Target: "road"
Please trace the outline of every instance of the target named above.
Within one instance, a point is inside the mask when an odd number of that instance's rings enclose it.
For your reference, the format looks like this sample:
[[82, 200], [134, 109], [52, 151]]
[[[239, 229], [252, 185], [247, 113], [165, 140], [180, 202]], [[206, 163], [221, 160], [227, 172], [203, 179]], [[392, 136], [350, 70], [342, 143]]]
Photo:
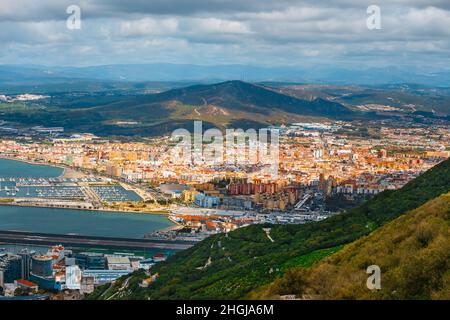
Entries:
[[195, 243], [183, 241], [168, 241], [160, 240], [138, 239], [113, 238], [72, 235], [42, 234], [37, 234], [24, 232], [8, 231], [0, 231], [0, 242], [20, 244], [37, 245], [53, 245], [60, 244], [69, 246], [93, 247], [97, 248], [101, 247], [129, 249], [162, 249], [183, 250], [192, 247]]

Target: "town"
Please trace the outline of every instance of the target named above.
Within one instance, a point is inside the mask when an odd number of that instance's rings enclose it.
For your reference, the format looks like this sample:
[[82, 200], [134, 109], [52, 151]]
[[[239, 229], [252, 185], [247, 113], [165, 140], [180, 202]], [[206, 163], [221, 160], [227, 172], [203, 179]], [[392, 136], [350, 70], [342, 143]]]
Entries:
[[109, 283], [138, 269], [146, 270], [148, 276], [141, 285], [147, 286], [158, 278], [157, 274], [152, 275], [150, 271], [151, 266], [166, 259], [167, 255], [161, 252], [157, 252], [150, 256], [139, 256], [132, 253], [118, 252], [110, 253], [102, 253], [91, 251], [72, 251], [61, 245], [56, 245], [48, 248], [40, 247], [35, 250], [24, 247], [18, 247], [0, 248], [0, 300], [12, 298], [25, 300], [29, 299], [38, 300], [77, 300], [87, 294], [92, 293], [97, 286]]
[[[175, 225], [171, 227], [146, 233], [144, 238], [172, 241], [199, 241], [215, 233], [228, 232], [243, 226], [260, 223], [305, 223], [324, 219], [388, 189], [395, 190], [433, 166], [450, 156], [450, 132], [446, 126], [393, 127], [389, 124], [377, 123], [379, 130], [358, 136], [359, 127], [353, 123], [335, 122], [331, 123], [296, 123], [275, 128], [280, 132], [278, 168], [275, 177], [265, 165], [242, 163], [225, 163], [220, 165], [182, 163], [173, 160], [169, 155], [173, 144], [167, 136], [135, 142], [105, 139], [89, 134], [64, 135], [63, 131], [47, 128], [39, 138], [31, 138], [26, 133], [14, 139], [4, 138], [0, 144], [0, 151], [3, 158], [64, 168], [62, 176], [50, 178], [4, 177], [0, 179], [0, 202], [5, 205], [32, 206], [125, 212], [145, 214], [165, 214]], [[135, 253], [72, 250], [57, 244], [48, 248], [30, 249], [26, 246], [3, 248], [0, 254], [0, 285], [4, 298], [13, 297], [40, 299], [78, 299], [92, 292], [98, 286], [110, 283], [137, 270], [144, 269], [147, 275], [141, 286], [149, 286], [159, 275], [151, 273], [151, 267], [175, 251]], [[263, 228], [271, 242], [270, 229]]]
[[146, 138], [135, 141], [102, 138], [89, 134], [65, 134], [62, 128], [38, 128], [42, 134], [38, 136], [25, 130], [13, 139], [4, 138], [0, 144], [0, 152], [4, 158], [64, 167], [64, 174], [57, 178], [3, 178], [0, 182], [0, 200], [2, 204], [132, 212], [166, 214], [177, 226], [166, 230], [148, 233], [145, 237], [197, 241], [217, 232], [226, 232], [252, 223], [302, 223], [321, 220], [385, 190], [395, 190], [450, 156], [450, 132], [446, 124], [421, 125], [400, 125], [387, 120], [367, 123], [337, 121], [322, 123], [295, 123], [271, 128], [279, 131], [279, 156], [275, 177], [269, 165], [242, 162], [211, 164], [174, 162], [172, 150], [174, 145], [169, 136]]

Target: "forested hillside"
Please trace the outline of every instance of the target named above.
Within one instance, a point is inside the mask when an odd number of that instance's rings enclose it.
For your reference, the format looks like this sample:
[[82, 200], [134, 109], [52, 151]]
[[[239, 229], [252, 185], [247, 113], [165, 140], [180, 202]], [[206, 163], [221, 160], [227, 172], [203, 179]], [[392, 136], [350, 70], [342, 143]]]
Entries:
[[[429, 201], [418, 209], [400, 217], [377, 230], [368, 236], [347, 245], [344, 249], [309, 268], [297, 267], [289, 269], [285, 275], [267, 287], [255, 291], [249, 298], [258, 298], [271, 299], [288, 294], [304, 299], [450, 299], [450, 193]], [[378, 265], [381, 270], [381, 288], [377, 290], [368, 290], [366, 283], [368, 276], [366, 268], [372, 265]]]
[[[347, 244], [367, 235], [383, 225], [405, 213], [416, 208], [441, 195], [450, 192], [450, 160], [447, 160], [406, 185], [402, 189], [394, 191], [385, 191], [358, 207], [320, 222], [297, 225], [254, 225], [225, 234], [218, 234], [207, 239], [189, 249], [176, 254], [163, 263], [156, 265], [151, 272], [160, 274], [158, 280], [148, 288], [141, 288], [137, 285], [145, 276], [143, 272], [137, 272], [132, 275], [129, 284], [129, 289], [117, 294], [114, 298], [123, 299], [236, 299], [245, 297], [251, 291], [274, 280], [284, 274], [289, 267], [305, 260], [311, 263], [338, 250], [340, 245]], [[102, 295], [107, 287], [100, 288], [89, 297], [90, 299], [106, 298], [120, 289], [123, 278], [109, 290], [107, 295]], [[271, 228], [270, 234], [274, 242], [269, 240], [263, 228]]]

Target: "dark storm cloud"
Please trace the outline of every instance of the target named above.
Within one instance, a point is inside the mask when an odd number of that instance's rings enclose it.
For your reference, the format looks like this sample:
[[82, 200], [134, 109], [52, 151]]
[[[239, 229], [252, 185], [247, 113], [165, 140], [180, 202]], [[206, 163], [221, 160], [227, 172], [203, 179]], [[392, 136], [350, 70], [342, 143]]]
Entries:
[[177, 15], [186, 16], [204, 13], [217, 13], [224, 14], [236, 12], [257, 12], [271, 10], [281, 10], [288, 6], [302, 3], [295, 0], [247, 0], [243, 1], [221, 0], [137, 0], [130, 1], [116, 0], [47, 0], [43, 1], [25, 0], [0, 0], [0, 18], [4, 21], [8, 20], [13, 21], [36, 21], [65, 19], [65, 11], [68, 6], [73, 4], [81, 7], [86, 18], [122, 17], [159, 14], [168, 15]]
[[114, 11], [138, 14], [164, 14], [189, 15], [197, 13], [214, 12], [224, 13], [235, 12], [254, 12], [270, 10], [277, 10], [285, 8], [286, 6], [298, 4], [300, 1], [292, 0], [249, 0], [241, 1], [219, 0], [154, 0], [150, 1], [142, 0], [138, 0], [130, 2], [117, 0], [96, 0], [97, 8], [102, 8], [106, 11]]
[[[405, 55], [412, 61], [424, 60], [432, 54], [434, 63], [442, 64], [450, 59], [450, 0], [339, 0], [331, 1], [309, 0], [84, 0], [0, 0], [0, 63], [32, 63], [87, 64], [141, 62], [228, 63], [289, 63], [311, 59], [318, 61], [350, 61], [366, 56], [367, 60], [395, 64], [405, 61]], [[72, 4], [81, 7], [82, 30], [68, 30], [65, 23], [68, 16], [65, 9]], [[368, 30], [366, 23], [368, 5], [377, 4], [381, 8], [382, 30]]]
[[354, 8], [365, 8], [372, 4], [388, 7], [396, 6], [414, 8], [434, 7], [450, 11], [450, 0], [343, 0], [325, 1], [313, 0], [130, 0], [126, 1], [122, 0], [43, 0], [39, 1], [31, 0], [0, 0], [0, 17], [2, 21], [37, 21], [65, 19], [65, 11], [68, 6], [74, 4], [82, 7], [85, 18], [96, 18], [119, 17], [124, 18], [145, 15], [172, 15], [187, 16], [201, 14], [212, 14], [253, 13], [280, 11], [290, 7], [295, 7], [299, 8], [313, 6], [323, 8], [337, 8], [341, 9]]

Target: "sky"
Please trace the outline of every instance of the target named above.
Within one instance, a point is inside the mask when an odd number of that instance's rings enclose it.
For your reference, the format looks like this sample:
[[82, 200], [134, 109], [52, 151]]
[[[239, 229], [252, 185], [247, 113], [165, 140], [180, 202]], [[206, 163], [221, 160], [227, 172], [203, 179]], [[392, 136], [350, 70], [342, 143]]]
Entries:
[[[292, 66], [328, 65], [358, 68], [362, 66], [374, 67], [397, 66], [413, 67], [425, 70], [450, 69], [450, 0], [338, 0], [334, 1], [308, 0], [90, 0], [0, 0], [0, 64], [29, 64], [75, 66], [140, 63], [180, 63], [210, 65], [221, 64], [242, 64], [272, 66], [286, 65]], [[67, 27], [67, 20], [72, 15], [67, 13], [67, 8], [72, 5], [78, 6], [80, 10], [81, 29]], [[367, 21], [374, 11], [367, 12], [370, 5], [377, 5], [380, 11], [379, 28], [367, 27]]]

